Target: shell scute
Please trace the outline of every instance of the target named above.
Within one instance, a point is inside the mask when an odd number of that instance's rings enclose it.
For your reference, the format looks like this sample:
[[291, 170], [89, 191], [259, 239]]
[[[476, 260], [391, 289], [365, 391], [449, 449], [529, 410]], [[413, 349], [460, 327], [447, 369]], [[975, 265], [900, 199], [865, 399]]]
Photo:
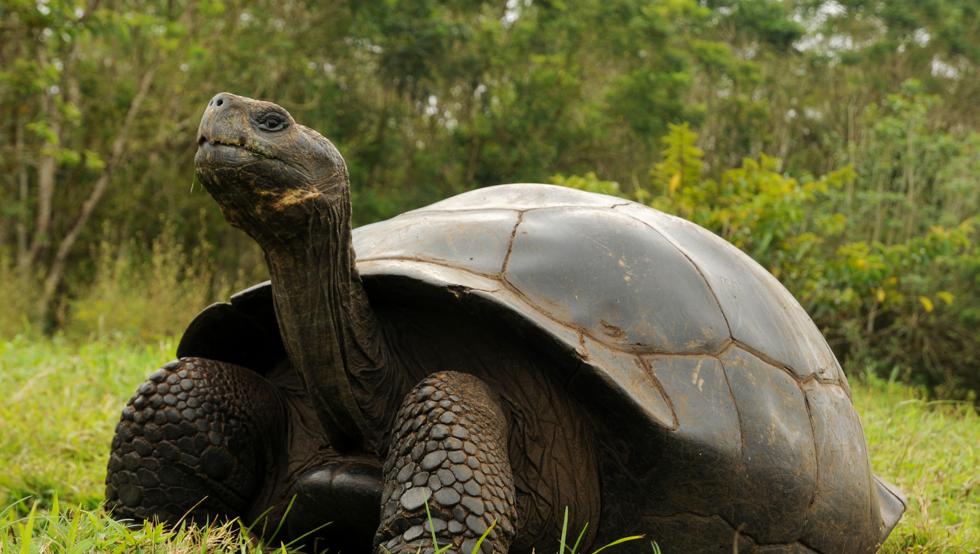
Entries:
[[730, 520], [736, 517], [731, 504], [718, 505], [717, 498], [733, 498], [738, 495], [736, 478], [740, 468], [731, 462], [741, 459], [741, 433], [738, 413], [727, 383], [723, 367], [717, 358], [709, 356], [687, 356], [657, 355], [644, 357], [647, 364], [671, 401], [678, 425], [670, 434], [671, 444], [662, 454], [668, 459], [660, 465], [670, 467], [672, 471], [655, 474], [654, 490], [661, 491], [658, 503], [671, 510], [706, 514], [721, 511], [721, 515]]
[[527, 212], [517, 230], [504, 277], [508, 282], [555, 319], [613, 347], [629, 351], [704, 353], [716, 352], [729, 338], [727, 326], [718, 306], [696, 268], [675, 248], [664, 239], [634, 219], [611, 211], [586, 208], [550, 208]]
[[460, 212], [412, 212], [381, 223], [361, 227], [354, 235], [354, 247], [360, 262], [376, 259], [412, 259], [446, 265], [481, 274], [494, 275], [499, 274], [509, 247], [512, 231], [518, 220], [518, 213], [510, 210], [487, 210]]
[[[602, 388], [613, 392], [621, 399], [626, 399], [628, 404], [640, 407], [641, 413], [666, 429], [673, 429], [677, 427], [677, 421], [669, 398], [661, 386], [657, 378], [641, 357], [633, 356], [612, 348], [587, 336], [581, 335], [576, 353], [590, 369], [578, 374], [587, 373], [591, 377], [600, 381]], [[596, 391], [595, 387], [586, 387], [582, 389]]]
[[872, 476], [861, 424], [846, 394], [840, 387], [809, 381], [803, 385], [814, 426], [816, 455], [819, 475], [816, 493], [807, 514], [807, 524], [800, 538], [813, 547], [822, 551], [864, 552], [873, 550], [874, 540], [881, 532], [876, 525], [882, 520], [872, 509]]
[[744, 526], [744, 531], [758, 541], [765, 543], [792, 542], [802, 535], [806, 513], [815, 491], [817, 472], [813, 432], [805, 398], [799, 384], [790, 374], [771, 365], [734, 345], [725, 351], [720, 357], [739, 416], [742, 445], [739, 470], [735, 479], [741, 490], [753, 491], [751, 495], [734, 495], [732, 499], [741, 519], [734, 524]]

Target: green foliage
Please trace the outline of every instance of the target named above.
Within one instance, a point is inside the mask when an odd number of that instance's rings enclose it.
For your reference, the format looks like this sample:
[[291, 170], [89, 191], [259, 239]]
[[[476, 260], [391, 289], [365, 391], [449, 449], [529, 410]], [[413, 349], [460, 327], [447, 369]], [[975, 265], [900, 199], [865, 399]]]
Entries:
[[[274, 100], [337, 143], [351, 169], [355, 225], [369, 223], [471, 188], [507, 182], [539, 182], [555, 174], [567, 186], [629, 196], [697, 220], [738, 244], [779, 275], [814, 313], [840, 353], [937, 387], [976, 387], [976, 347], [965, 333], [976, 319], [974, 248], [961, 241], [980, 201], [980, 144], [978, 12], [969, 0], [811, 1], [584, 0], [577, 2], [284, 2], [167, 1], [84, 3], [55, 0], [0, 4], [0, 299], [7, 308], [0, 318], [3, 337], [28, 327], [77, 334], [133, 333], [148, 336], [168, 332], [243, 271], [260, 276], [261, 255], [246, 237], [228, 226], [206, 193], [192, 182], [194, 131], [206, 100], [221, 89]], [[169, 248], [191, 262], [153, 266], [161, 255], [147, 245], [163, 235]], [[60, 246], [92, 199], [90, 218], [59, 261]], [[889, 266], [866, 274], [843, 260], [861, 258]], [[151, 316], [150, 302], [178, 308]], [[104, 243], [122, 243], [117, 252], [96, 254]], [[141, 246], [117, 238], [146, 237]], [[196, 253], [204, 242], [217, 247]]]
[[[679, 125], [671, 124], [669, 133], [662, 138], [663, 148], [660, 161], [653, 166], [651, 187], [655, 192], [669, 197], [681, 190], [685, 192], [696, 189], [702, 177], [703, 165], [703, 151], [695, 145], [697, 134], [690, 130], [688, 123]], [[646, 198], [646, 189], [638, 188], [638, 195], [641, 200]], [[695, 206], [688, 206], [689, 211]]]
[[863, 160], [858, 166], [860, 186], [844, 198], [846, 215], [863, 223], [853, 229], [870, 240], [891, 243], [908, 240], [912, 235], [921, 233], [934, 224], [955, 225], [979, 205], [980, 193], [975, 172], [969, 177], [954, 180], [946, 167], [953, 164], [962, 172], [966, 165], [972, 165], [968, 171], [977, 169], [979, 161], [976, 151], [964, 148], [963, 141], [976, 144], [979, 139], [976, 132], [954, 134], [939, 128], [936, 123], [937, 97], [923, 94], [919, 83], [911, 81], [904, 84], [900, 93], [888, 95], [882, 103], [869, 109], [867, 115], [869, 133], [855, 154], [856, 161]]
[[555, 184], [590, 192], [609, 195], [623, 195], [619, 183], [612, 181], [601, 180], [594, 172], [589, 172], [581, 176], [564, 176], [560, 175], [552, 176], [550, 181]]
[[979, 219], [975, 217], [951, 228], [935, 227], [902, 243], [887, 245], [881, 243], [845, 242], [819, 267], [811, 260], [810, 279], [817, 282], [807, 285], [812, 291], [806, 298], [820, 321], [828, 327], [828, 337], [847, 355], [873, 366], [882, 375], [894, 375], [934, 387], [941, 396], [975, 395], [980, 388], [980, 353], [976, 339], [980, 298], [977, 293], [980, 274]]

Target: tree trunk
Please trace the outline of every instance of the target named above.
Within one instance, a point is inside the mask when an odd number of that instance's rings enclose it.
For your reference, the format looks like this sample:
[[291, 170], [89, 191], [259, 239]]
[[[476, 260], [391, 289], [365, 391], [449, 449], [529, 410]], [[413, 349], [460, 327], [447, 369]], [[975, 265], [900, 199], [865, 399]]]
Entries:
[[916, 204], [916, 192], [915, 167], [914, 150], [914, 128], [910, 123], [906, 138], [906, 149], [904, 165], [904, 174], [906, 185], [906, 213], [904, 234], [903, 241], [908, 241], [911, 237], [913, 233], [913, 227], [916, 214], [921, 210]]
[[18, 183], [18, 204], [20, 211], [15, 228], [17, 247], [17, 259], [18, 267], [22, 267], [26, 260], [28, 252], [28, 236], [27, 232], [28, 222], [28, 214], [27, 207], [30, 193], [28, 173], [24, 157], [24, 147], [23, 140], [24, 129], [20, 117], [18, 117], [15, 134], [15, 157], [18, 161], [17, 179]]
[[55, 138], [55, 143], [41, 147], [41, 158], [38, 164], [37, 199], [37, 209], [32, 237], [29, 249], [21, 260], [20, 269], [28, 272], [32, 271], [34, 264], [50, 241], [50, 231], [52, 216], [52, 202], [54, 194], [57, 167], [56, 150], [61, 141], [61, 130], [60, 117], [52, 95], [46, 92], [43, 97], [41, 104], [41, 120], [47, 121]]
[[142, 77], [138, 90], [130, 104], [122, 125], [112, 145], [111, 152], [104, 169], [82, 206], [75, 222], [61, 240], [45, 280], [39, 306], [39, 312], [45, 315], [49, 315], [52, 300], [62, 280], [66, 262], [81, 232], [101, 200], [116, 168], [126, 153], [128, 136], [140, 107], [149, 91], [156, 70], [152, 66]]

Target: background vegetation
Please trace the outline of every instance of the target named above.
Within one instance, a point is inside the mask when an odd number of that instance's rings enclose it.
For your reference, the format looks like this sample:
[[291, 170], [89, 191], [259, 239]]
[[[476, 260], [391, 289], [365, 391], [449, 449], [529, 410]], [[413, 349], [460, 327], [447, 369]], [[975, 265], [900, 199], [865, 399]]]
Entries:
[[196, 123], [209, 97], [220, 89], [275, 100], [336, 141], [352, 169], [356, 224], [367, 223], [471, 188], [504, 182], [551, 181], [627, 196], [704, 224], [747, 251], [784, 281], [814, 317], [845, 363], [919, 383], [944, 396], [967, 396], [980, 389], [980, 254], [977, 246], [980, 197], [979, 8], [972, 0], [791, 0], [362, 1], [313, 3], [294, 1], [2, 0], [0, 12], [0, 335], [62, 332], [79, 338], [121, 334], [143, 338], [172, 335], [205, 303], [265, 274], [258, 249], [223, 222], [212, 200], [191, 180]]
[[979, 7], [970, 0], [660, 0], [329, 2], [3, 0], [0, 8], [0, 278], [0, 333], [57, 332], [83, 337], [120, 333], [143, 338], [173, 334], [201, 307], [236, 286], [264, 277], [261, 256], [248, 240], [223, 222], [213, 202], [192, 180], [195, 127], [206, 100], [220, 89], [275, 100], [335, 141], [348, 160], [353, 178], [356, 223], [367, 223], [474, 187], [515, 181], [552, 181], [626, 196], [697, 221], [743, 248], [778, 276], [805, 305], [845, 362], [925, 385], [943, 396], [966, 396], [980, 389], [980, 251], [977, 246], [980, 198]]

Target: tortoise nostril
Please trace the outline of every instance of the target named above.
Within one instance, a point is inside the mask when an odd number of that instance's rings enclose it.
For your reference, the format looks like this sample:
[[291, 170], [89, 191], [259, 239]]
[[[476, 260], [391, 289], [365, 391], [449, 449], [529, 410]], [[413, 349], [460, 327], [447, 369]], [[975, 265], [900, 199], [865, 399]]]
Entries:
[[223, 92], [220, 92], [211, 97], [211, 100], [208, 101], [208, 107], [216, 109], [226, 104], [231, 105], [230, 99], [227, 94]]
[[216, 110], [221, 109], [229, 109], [234, 103], [235, 95], [225, 92], [219, 92], [211, 97], [208, 104], [211, 108]]

